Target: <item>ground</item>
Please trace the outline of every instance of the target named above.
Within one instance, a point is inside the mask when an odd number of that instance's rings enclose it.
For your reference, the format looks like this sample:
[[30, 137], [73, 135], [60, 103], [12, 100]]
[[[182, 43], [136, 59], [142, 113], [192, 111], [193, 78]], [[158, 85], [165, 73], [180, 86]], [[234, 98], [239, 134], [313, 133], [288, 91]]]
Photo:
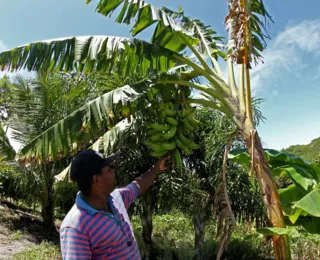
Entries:
[[59, 238], [57, 230], [48, 230], [42, 223], [39, 218], [28, 209], [20, 207], [17, 207], [10, 203], [1, 201], [0, 204], [0, 259], [16, 259], [14, 260], [23, 259], [39, 259], [40, 254], [42, 259], [61, 259], [59, 249]]

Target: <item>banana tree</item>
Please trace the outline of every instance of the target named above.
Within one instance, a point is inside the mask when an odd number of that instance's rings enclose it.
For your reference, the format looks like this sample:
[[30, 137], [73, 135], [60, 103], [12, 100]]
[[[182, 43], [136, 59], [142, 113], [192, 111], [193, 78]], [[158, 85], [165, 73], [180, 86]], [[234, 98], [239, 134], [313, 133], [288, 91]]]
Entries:
[[[226, 18], [226, 26], [229, 32], [229, 38], [227, 51], [219, 47], [221, 38], [211, 28], [200, 21], [186, 17], [181, 9], [177, 13], [164, 7], [160, 9], [149, 4], [144, 1], [118, 0], [100, 0], [97, 6], [97, 12], [106, 16], [111, 15], [116, 9], [120, 9], [116, 22], [129, 24], [135, 19], [132, 29], [132, 35], [134, 36], [152, 25], [156, 24], [151, 40], [147, 42], [134, 38], [125, 38], [105, 36], [96, 36], [74, 37], [36, 42], [22, 46], [0, 54], [0, 69], [15, 71], [20, 69], [54, 71], [77, 71], [83, 73], [111, 73], [117, 70], [121, 75], [130, 76], [137, 75], [145, 77], [164, 88], [174, 85], [178, 87], [186, 87], [198, 90], [202, 97], [186, 99], [187, 103], [201, 105], [216, 109], [230, 117], [235, 123], [242, 138], [247, 146], [251, 159], [252, 169], [254, 169], [262, 191], [262, 197], [265, 204], [269, 219], [273, 226], [283, 228], [285, 224], [278, 193], [258, 135], [252, 117], [250, 74], [251, 63], [261, 58], [261, 53], [265, 47], [265, 23], [270, 17], [264, 7], [262, 0], [228, 0], [229, 13]], [[35, 141], [22, 150], [21, 157], [25, 160], [33, 160], [37, 153], [37, 160], [54, 160], [55, 156], [56, 146], [65, 148], [62, 153], [59, 149], [59, 155], [64, 155], [72, 150], [70, 145], [77, 142], [77, 136], [65, 146], [59, 143], [46, 142], [50, 132], [50, 141], [60, 134], [60, 129], [56, 127], [38, 138], [44, 138], [42, 142]], [[288, 238], [284, 235], [274, 235], [273, 240], [276, 259], [291, 259]], [[221, 238], [221, 247], [218, 254], [219, 259], [230, 237], [234, 222], [231, 217], [224, 222], [225, 231]], [[225, 58], [228, 64], [228, 78], [225, 79], [218, 61], [219, 56]], [[234, 67], [237, 62], [241, 74], [237, 83], [235, 79]], [[87, 122], [82, 118], [78, 117], [76, 125], [79, 126], [79, 122]], [[42, 147], [46, 147], [46, 152], [42, 153]], [[172, 68], [183, 67], [182, 70]], [[91, 141], [87, 139], [84, 144]]]
[[[306, 161], [299, 157], [287, 153], [269, 149], [264, 149], [266, 156], [274, 177], [281, 177], [289, 180], [289, 184], [286, 184], [286, 187], [279, 189], [280, 200], [283, 206], [283, 210], [285, 215], [285, 219], [289, 226], [302, 226], [309, 234], [320, 234], [320, 208], [318, 205], [320, 198], [320, 168], [317, 164]], [[250, 167], [250, 158], [247, 150], [239, 149], [230, 152], [229, 159], [235, 163]], [[290, 233], [297, 234], [293, 229], [286, 229], [266, 228], [261, 231], [269, 235], [273, 233]]]

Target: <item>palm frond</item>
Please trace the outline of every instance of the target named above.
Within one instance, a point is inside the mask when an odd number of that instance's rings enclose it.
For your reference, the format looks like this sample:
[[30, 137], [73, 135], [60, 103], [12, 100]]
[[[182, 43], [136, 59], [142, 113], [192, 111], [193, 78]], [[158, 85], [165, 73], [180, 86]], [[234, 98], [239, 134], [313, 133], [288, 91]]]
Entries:
[[14, 71], [21, 69], [26, 69], [30, 71], [69, 71], [75, 71], [87, 73], [97, 72], [108, 73], [115, 71], [126, 76], [135, 75], [146, 76], [153, 72], [157, 73], [166, 71], [176, 64], [176, 60], [173, 59], [170, 51], [160, 47], [156, 44], [152, 44], [136, 39], [106, 36], [83, 36], [81, 37], [74, 37], [35, 42], [4, 52], [0, 53], [0, 69]]
[[140, 108], [144, 108], [146, 100], [145, 95], [141, 90], [145, 86], [141, 83], [139, 86], [141, 92], [136, 92], [137, 86], [126, 86], [107, 93], [89, 102], [45, 131], [21, 149], [19, 156], [22, 163], [30, 162], [53, 161], [60, 159], [73, 152], [78, 151], [86, 147], [104, 133], [108, 128], [112, 128], [114, 124], [123, 118], [131, 114], [135, 115], [135, 111]]
[[2, 159], [9, 160], [9, 161], [14, 159], [16, 153], [13, 147], [11, 145], [8, 137], [6, 134], [6, 130], [5, 132], [4, 127], [1, 123], [0, 126], [0, 160]]

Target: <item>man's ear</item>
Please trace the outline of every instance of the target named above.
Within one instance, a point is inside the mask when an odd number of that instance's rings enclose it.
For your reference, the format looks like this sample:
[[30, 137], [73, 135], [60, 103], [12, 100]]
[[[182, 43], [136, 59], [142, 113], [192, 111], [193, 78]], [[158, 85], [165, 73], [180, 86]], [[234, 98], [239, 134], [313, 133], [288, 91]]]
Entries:
[[100, 182], [101, 184], [100, 179], [100, 175], [96, 174], [94, 175], [93, 176], [93, 180], [92, 184], [98, 186], [100, 186]]

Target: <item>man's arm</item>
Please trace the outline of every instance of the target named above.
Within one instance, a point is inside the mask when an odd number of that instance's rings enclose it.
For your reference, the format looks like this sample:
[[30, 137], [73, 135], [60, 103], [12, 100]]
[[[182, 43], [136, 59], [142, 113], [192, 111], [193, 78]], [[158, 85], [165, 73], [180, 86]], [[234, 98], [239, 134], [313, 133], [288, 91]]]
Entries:
[[145, 173], [137, 178], [132, 182], [135, 184], [139, 187], [140, 193], [140, 195], [144, 193], [152, 184], [155, 179], [159, 173], [167, 169], [167, 167], [166, 162], [169, 157], [163, 157], [159, 159], [158, 162]]

